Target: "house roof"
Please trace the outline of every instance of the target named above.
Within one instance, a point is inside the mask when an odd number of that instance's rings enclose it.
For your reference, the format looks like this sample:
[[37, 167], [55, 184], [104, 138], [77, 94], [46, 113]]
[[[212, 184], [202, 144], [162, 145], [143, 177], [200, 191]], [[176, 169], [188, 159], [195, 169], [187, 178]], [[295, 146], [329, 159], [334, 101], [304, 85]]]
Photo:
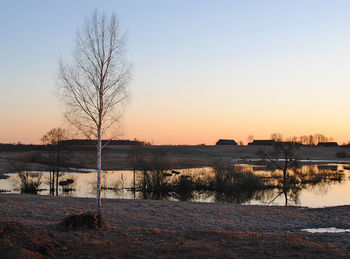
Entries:
[[225, 139], [219, 139], [216, 143], [216, 145], [237, 145], [237, 142], [235, 140]]

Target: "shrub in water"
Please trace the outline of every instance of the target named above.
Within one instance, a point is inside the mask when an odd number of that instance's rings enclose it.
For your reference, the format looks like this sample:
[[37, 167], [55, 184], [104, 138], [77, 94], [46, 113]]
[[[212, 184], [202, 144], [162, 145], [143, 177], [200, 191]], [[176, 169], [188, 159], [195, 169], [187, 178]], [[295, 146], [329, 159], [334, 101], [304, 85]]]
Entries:
[[18, 174], [20, 181], [20, 187], [21, 193], [24, 193], [37, 194], [37, 193], [41, 184], [41, 180], [42, 176], [41, 174], [34, 174], [26, 172], [22, 172]]

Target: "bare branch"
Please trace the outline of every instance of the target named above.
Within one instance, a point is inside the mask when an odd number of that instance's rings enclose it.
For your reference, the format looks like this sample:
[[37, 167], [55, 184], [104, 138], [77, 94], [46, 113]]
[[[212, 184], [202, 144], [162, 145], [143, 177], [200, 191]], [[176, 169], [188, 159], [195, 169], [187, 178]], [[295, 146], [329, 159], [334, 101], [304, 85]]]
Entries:
[[[131, 67], [125, 60], [124, 56], [126, 40], [124, 34], [120, 33], [119, 22], [114, 14], [109, 17], [108, 22], [106, 15], [95, 10], [92, 14], [89, 20], [87, 20], [81, 30], [77, 31], [76, 42], [77, 47], [74, 53], [72, 65], [65, 65], [61, 63], [59, 68], [58, 75], [59, 86], [63, 101], [66, 107], [65, 118], [87, 137], [97, 136], [97, 129], [100, 125], [104, 136], [108, 131], [120, 119], [121, 107], [127, 100], [127, 83], [130, 79], [131, 71]], [[93, 135], [92, 130], [96, 130]]]

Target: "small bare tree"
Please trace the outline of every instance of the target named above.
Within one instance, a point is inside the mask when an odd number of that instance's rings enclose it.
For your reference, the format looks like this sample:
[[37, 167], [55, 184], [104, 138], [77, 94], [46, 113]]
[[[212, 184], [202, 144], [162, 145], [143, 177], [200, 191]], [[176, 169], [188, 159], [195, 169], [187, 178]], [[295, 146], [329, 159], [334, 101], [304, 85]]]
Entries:
[[111, 138], [116, 136], [115, 127], [118, 123], [122, 112], [123, 105], [127, 99], [127, 84], [130, 78], [131, 70], [131, 66], [125, 61], [125, 35], [121, 33], [119, 24], [116, 15], [112, 15], [108, 18], [106, 15], [95, 10], [80, 30], [77, 31], [76, 42], [77, 47], [73, 56], [73, 60], [71, 65], [60, 63], [58, 74], [58, 80], [60, 93], [66, 109], [65, 118], [89, 139], [96, 140], [97, 154], [97, 214], [100, 227], [102, 223], [101, 200], [101, 178], [102, 138], [107, 136]]
[[299, 143], [289, 142], [279, 142], [274, 144], [273, 148], [273, 152], [269, 154], [263, 150], [259, 150], [256, 154], [260, 157], [275, 168], [280, 170], [283, 172], [283, 176], [282, 187], [283, 191], [278, 196], [284, 192], [285, 198], [285, 205], [288, 206], [288, 200], [287, 193], [289, 188], [290, 190], [290, 185], [288, 179], [289, 178], [288, 171], [289, 168], [294, 168], [298, 166], [297, 150], [299, 149], [300, 145]]
[[282, 142], [283, 140], [283, 135], [280, 133], [274, 133], [272, 134], [271, 135], [271, 139], [275, 141], [276, 142]]
[[[41, 143], [48, 145], [49, 149], [48, 156], [48, 162], [50, 174], [50, 179], [49, 183], [50, 187], [50, 194], [54, 195], [54, 190], [56, 190], [56, 196], [58, 196], [58, 179], [61, 168], [61, 166], [65, 163], [63, 162], [69, 158], [65, 145], [62, 143], [69, 138], [68, 137], [65, 129], [59, 128], [53, 128], [44, 135], [41, 139]], [[56, 174], [56, 179], [54, 178]], [[56, 181], [56, 186], [54, 185]]]
[[253, 135], [249, 135], [247, 139], [249, 143], [250, 142], [253, 142], [254, 140], [254, 136]]

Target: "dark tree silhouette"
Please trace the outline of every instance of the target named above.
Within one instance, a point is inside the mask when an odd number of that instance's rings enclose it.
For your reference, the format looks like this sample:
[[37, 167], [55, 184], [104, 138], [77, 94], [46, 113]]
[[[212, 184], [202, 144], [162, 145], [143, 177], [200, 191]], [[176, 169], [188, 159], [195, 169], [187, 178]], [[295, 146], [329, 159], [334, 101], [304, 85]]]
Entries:
[[288, 142], [278, 142], [273, 145], [273, 151], [270, 153], [268, 153], [263, 150], [259, 150], [256, 154], [267, 162], [274, 168], [279, 169], [283, 172], [282, 188], [282, 192], [285, 197], [285, 205], [288, 206], [288, 191], [291, 187], [289, 181], [288, 168], [294, 168], [298, 166], [298, 160], [296, 152], [300, 146], [300, 143]]
[[50, 185], [50, 194], [54, 194], [56, 191], [56, 196], [58, 196], [58, 187], [59, 183], [58, 181], [59, 175], [61, 168], [66, 160], [68, 159], [69, 155], [67, 151], [66, 146], [64, 141], [68, 139], [67, 133], [64, 129], [60, 128], [54, 128], [49, 131], [41, 138], [41, 142], [48, 145], [48, 162], [50, 174], [49, 187]]

